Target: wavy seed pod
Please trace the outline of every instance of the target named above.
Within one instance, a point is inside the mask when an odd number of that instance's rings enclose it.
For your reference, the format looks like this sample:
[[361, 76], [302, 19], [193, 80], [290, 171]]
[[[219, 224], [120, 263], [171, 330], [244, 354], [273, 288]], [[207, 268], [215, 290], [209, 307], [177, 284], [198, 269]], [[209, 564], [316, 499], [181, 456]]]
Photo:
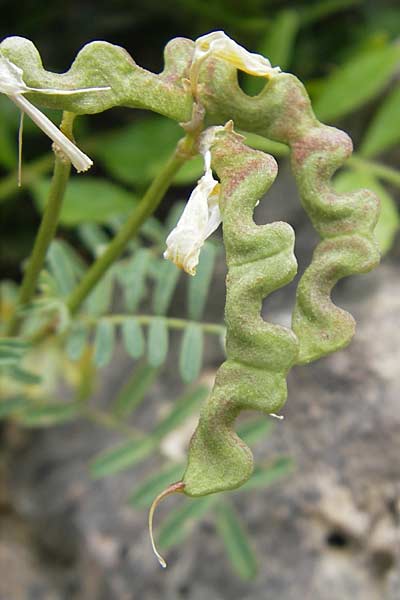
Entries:
[[193, 497], [240, 487], [252, 473], [253, 463], [251, 451], [233, 430], [234, 421], [242, 410], [257, 410], [267, 414], [278, 411], [286, 400], [286, 375], [298, 356], [298, 342], [292, 331], [282, 326], [265, 322], [260, 315], [263, 299], [273, 291], [289, 283], [296, 274], [297, 264], [293, 253], [294, 233], [289, 224], [281, 222], [258, 226], [253, 221], [253, 211], [258, 201], [271, 185], [277, 174], [277, 164], [271, 156], [246, 147], [241, 136], [226, 130], [217, 134], [211, 150], [213, 167], [221, 182], [220, 206], [223, 220], [223, 232], [228, 270], [226, 285], [226, 300], [225, 317], [227, 329], [226, 344], [227, 359], [218, 371], [213, 391], [202, 410], [198, 427], [191, 441], [188, 464], [183, 480], [185, 493]]

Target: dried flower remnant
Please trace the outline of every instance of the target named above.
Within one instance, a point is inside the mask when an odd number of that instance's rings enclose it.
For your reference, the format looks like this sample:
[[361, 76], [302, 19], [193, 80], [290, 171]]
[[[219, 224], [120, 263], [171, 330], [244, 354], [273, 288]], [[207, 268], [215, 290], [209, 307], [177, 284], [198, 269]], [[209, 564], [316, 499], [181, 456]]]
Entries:
[[200, 37], [195, 42], [195, 47], [190, 70], [190, 78], [193, 94], [195, 97], [200, 68], [204, 60], [211, 55], [215, 57], [220, 58], [233, 65], [238, 69], [251, 75], [269, 78], [277, 74], [282, 73], [280, 67], [272, 67], [270, 61], [262, 55], [250, 52], [238, 44], [222, 31], [215, 31]]
[[211, 154], [209, 149], [217, 131], [223, 130], [223, 127], [211, 127], [200, 136], [199, 148], [204, 160], [204, 168], [205, 172], [190, 196], [176, 227], [170, 233], [166, 240], [167, 248], [164, 254], [164, 258], [168, 259], [191, 275], [195, 276], [201, 249], [206, 239], [217, 229], [221, 222], [221, 216], [219, 206], [219, 183], [213, 176], [211, 168]]
[[[22, 112], [27, 114], [35, 123], [35, 124], [51, 138], [55, 144], [71, 162], [79, 173], [88, 170], [93, 164], [90, 158], [86, 155], [52, 123], [50, 119], [24, 97], [24, 94], [30, 92], [38, 92], [47, 94], [66, 95], [97, 91], [102, 91], [110, 89], [109, 87], [99, 87], [70, 90], [62, 90], [43, 88], [33, 88], [26, 85], [23, 79], [23, 70], [16, 65], [0, 53], [0, 92], [8, 96], [18, 107]], [[19, 144], [21, 148], [21, 134], [19, 137]], [[18, 155], [21, 156], [21, 150]]]

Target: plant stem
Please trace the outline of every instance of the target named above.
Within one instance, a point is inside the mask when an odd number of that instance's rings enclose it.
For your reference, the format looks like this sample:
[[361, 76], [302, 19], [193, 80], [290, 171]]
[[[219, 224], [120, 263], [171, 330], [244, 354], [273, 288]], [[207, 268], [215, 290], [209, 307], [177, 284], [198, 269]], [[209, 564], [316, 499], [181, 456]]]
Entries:
[[[7, 333], [9, 335], [13, 335], [17, 332], [19, 323], [18, 310], [25, 305], [30, 302], [35, 292], [38, 278], [46, 257], [47, 250], [55, 234], [61, 210], [66, 187], [70, 173], [71, 163], [62, 155], [56, 152], [55, 155], [54, 172], [49, 192], [48, 199], [42, 219], [34, 244], [32, 252], [29, 258], [19, 293], [16, 311], [10, 321]], [[72, 126], [75, 114], [69, 113], [64, 113], [61, 125], [61, 129], [70, 137], [72, 137]]]
[[[224, 325], [216, 323], [211, 323], [199, 322], [186, 319], [164, 317], [160, 317], [165, 320], [168, 329], [183, 330], [191, 324], [196, 324], [206, 333], [214, 335], [221, 335], [225, 333], [226, 329]], [[127, 318], [132, 318], [132, 315], [118, 314], [114, 314], [103, 317], [112, 323], [117, 325], [125, 322]], [[134, 315], [134, 319], [139, 323], [143, 325], [148, 325], [156, 318], [160, 318], [159, 316], [151, 315]], [[84, 319], [86, 323], [95, 324], [98, 320], [89, 317]]]
[[188, 134], [180, 143], [162, 170], [153, 181], [145, 194], [133, 212], [104, 252], [93, 264], [87, 272], [77, 287], [68, 298], [67, 305], [71, 313], [75, 313], [92, 290], [107, 270], [123, 252], [129, 242], [136, 234], [141, 226], [150, 215], [154, 213], [179, 169], [192, 155], [194, 139]]

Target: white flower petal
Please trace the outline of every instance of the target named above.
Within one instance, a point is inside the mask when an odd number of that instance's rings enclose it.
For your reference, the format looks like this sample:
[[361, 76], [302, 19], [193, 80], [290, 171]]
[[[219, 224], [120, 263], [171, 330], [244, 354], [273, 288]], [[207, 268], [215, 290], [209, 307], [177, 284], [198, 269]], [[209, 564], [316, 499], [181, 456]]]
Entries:
[[87, 171], [93, 163], [90, 158], [86, 155], [53, 124], [51, 120], [32, 104], [21, 94], [15, 94], [8, 97], [25, 113], [34, 121], [36, 125], [50, 137], [56, 145], [62, 151], [75, 167], [78, 172]]
[[[78, 172], [87, 171], [93, 163], [90, 158], [86, 155], [70, 140], [37, 108], [22, 95], [28, 92], [36, 92], [59, 95], [67, 95], [95, 91], [102, 91], [112, 89], [109, 87], [99, 87], [70, 90], [61, 90], [45, 88], [33, 88], [26, 85], [23, 79], [23, 70], [9, 60], [0, 51], [0, 92], [5, 94], [25, 113], [47, 134], [72, 163]], [[20, 130], [20, 139], [23, 130]]]

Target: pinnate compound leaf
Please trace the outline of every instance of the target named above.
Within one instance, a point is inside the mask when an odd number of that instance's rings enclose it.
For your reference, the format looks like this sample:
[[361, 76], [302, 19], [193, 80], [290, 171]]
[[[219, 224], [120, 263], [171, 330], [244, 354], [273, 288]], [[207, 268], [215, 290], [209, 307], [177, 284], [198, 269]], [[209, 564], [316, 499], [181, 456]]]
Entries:
[[219, 501], [215, 508], [217, 530], [224, 543], [226, 551], [234, 569], [243, 580], [250, 580], [257, 574], [257, 560], [254, 552], [251, 547], [250, 541], [246, 532], [231, 504], [226, 501]]
[[375, 156], [387, 150], [400, 142], [400, 85], [398, 85], [387, 97], [381, 105], [376, 114], [365, 135], [359, 152], [362, 156], [369, 157]]
[[96, 329], [94, 341], [94, 364], [99, 368], [107, 365], [111, 360], [114, 348], [115, 338], [115, 329], [113, 324], [108, 319], [101, 319], [98, 323]]
[[321, 93], [314, 103], [314, 109], [319, 119], [331, 121], [343, 117], [372, 99], [384, 89], [398, 66], [400, 55], [400, 45], [393, 44], [382, 47], [371, 49], [351, 59], [345, 64], [337, 68], [326, 81]]
[[145, 341], [142, 329], [138, 321], [133, 317], [125, 319], [122, 325], [122, 337], [124, 345], [126, 351], [133, 359], [137, 359], [141, 357], [144, 353], [145, 347]]
[[188, 309], [188, 314], [190, 319], [197, 320], [201, 319], [207, 299], [215, 263], [217, 253], [217, 249], [214, 244], [207, 242], [202, 249], [199, 262], [195, 276], [189, 278], [187, 291]]
[[203, 332], [200, 326], [194, 323], [191, 323], [185, 328], [183, 333], [179, 361], [179, 371], [182, 379], [185, 383], [189, 383], [198, 377], [202, 366], [203, 350]]
[[93, 477], [98, 478], [121, 471], [128, 468], [132, 468], [136, 464], [144, 459], [157, 448], [162, 438], [185, 421], [206, 397], [208, 390], [203, 385], [198, 387], [186, 393], [176, 401], [168, 414], [155, 428], [150, 434], [143, 438], [123, 443], [114, 448], [103, 453], [94, 460], [91, 467], [91, 472]]
[[165, 318], [160, 317], [156, 317], [150, 321], [148, 328], [148, 351], [147, 355], [149, 364], [153, 367], [160, 367], [164, 362], [167, 356], [169, 343], [168, 329]]
[[[97, 223], [101, 224], [106, 223], [113, 215], [127, 214], [134, 208], [137, 198], [134, 194], [109, 181], [98, 178], [87, 176], [83, 179], [78, 176], [71, 178], [66, 191], [60, 218], [60, 223], [66, 226], [80, 225], [85, 222]], [[43, 212], [50, 187], [50, 179], [39, 179], [32, 184], [32, 189], [36, 205], [39, 210]]]

